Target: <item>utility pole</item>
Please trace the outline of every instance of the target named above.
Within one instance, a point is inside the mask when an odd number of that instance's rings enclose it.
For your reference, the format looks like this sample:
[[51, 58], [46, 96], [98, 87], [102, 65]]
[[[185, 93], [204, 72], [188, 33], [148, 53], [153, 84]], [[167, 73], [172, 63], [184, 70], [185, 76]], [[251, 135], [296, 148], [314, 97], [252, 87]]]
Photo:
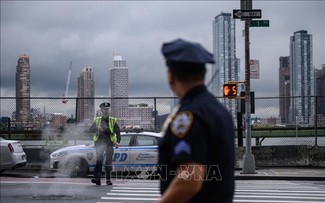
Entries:
[[[245, 153], [243, 157], [243, 167], [241, 173], [246, 174], [252, 174], [256, 173], [255, 170], [255, 159], [252, 153], [251, 138], [251, 113], [254, 113], [251, 108], [256, 106], [250, 101], [254, 101], [254, 94], [251, 94], [250, 89], [251, 70], [250, 69], [250, 34], [249, 30], [250, 26], [259, 27], [269, 27], [269, 21], [267, 20], [252, 21], [253, 18], [262, 18], [262, 9], [252, 9], [252, 0], [240, 0], [240, 9], [233, 9], [233, 19], [242, 19], [245, 23], [244, 33], [245, 37], [245, 82], [244, 80], [245, 88], [245, 128], [246, 140], [245, 138], [246, 144]], [[230, 92], [226, 90], [226, 95], [224, 92], [224, 96], [229, 96], [227, 92]], [[237, 81], [233, 81], [233, 83], [242, 83]], [[234, 97], [237, 95], [229, 95]], [[227, 84], [224, 88], [229, 86]], [[243, 99], [238, 97], [236, 98]]]
[[[252, 155], [251, 136], [251, 104], [250, 99], [251, 101], [250, 94], [250, 39], [249, 35], [250, 35], [249, 29], [251, 21], [251, 19], [247, 18], [248, 19], [244, 19], [245, 23], [245, 31], [244, 29], [245, 37], [245, 121], [246, 147], [245, 153], [243, 157], [243, 166], [242, 171], [241, 173], [245, 174], [249, 174], [256, 173], [255, 168], [255, 159], [253, 153]], [[252, 0], [241, 0], [241, 10], [252, 10]]]

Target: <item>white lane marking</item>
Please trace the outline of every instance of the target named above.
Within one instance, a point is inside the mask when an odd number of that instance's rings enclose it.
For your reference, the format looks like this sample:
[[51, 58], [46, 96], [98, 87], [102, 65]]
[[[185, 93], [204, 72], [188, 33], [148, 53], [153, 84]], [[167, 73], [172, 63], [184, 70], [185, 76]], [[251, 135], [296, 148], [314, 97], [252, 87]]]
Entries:
[[286, 192], [270, 194], [271, 193], [257, 192], [235, 192], [235, 195], [265, 195], [280, 196], [284, 196], [282, 195], [289, 196], [296, 196], [294, 197], [301, 196], [303, 197], [307, 195], [310, 196], [312, 196], [322, 198], [320, 197], [325, 197], [325, 194], [312, 194], [308, 193], [304, 194], [292, 193], [286, 193]]
[[[248, 199], [250, 200], [245, 199], [241, 200], [243, 199], [234, 199], [233, 202], [236, 203], [234, 202], [243, 203], [247, 203], [245, 202], [250, 203], [306, 203], [306, 201], [296, 201], [288, 200], [290, 201], [284, 200], [275, 200], [277, 201], [273, 200], [256, 200]], [[321, 203], [318, 201], [308, 201], [308, 203]]]
[[275, 193], [279, 193], [283, 192], [290, 193], [307, 193], [307, 194], [311, 193], [315, 193], [324, 194], [325, 193], [324, 191], [316, 190], [293, 190], [295, 191], [289, 190], [266, 190], [268, 189], [262, 190], [253, 189], [251, 190], [235, 190], [235, 192], [260, 192]]
[[236, 185], [249, 185], [253, 184], [256, 185], [264, 185], [268, 184], [275, 185], [296, 185], [298, 184], [299, 186], [299, 182], [295, 182], [295, 183], [287, 181], [271, 181], [273, 180], [266, 181], [268, 180], [262, 181], [257, 180], [255, 181], [235, 181]]
[[157, 201], [161, 199], [159, 198], [140, 198], [132, 197], [128, 198], [118, 197], [101, 197], [101, 199], [110, 200], [134, 200], [132, 201], [140, 200], [153, 201]]
[[134, 194], [124, 193], [106, 193], [107, 195], [120, 196], [140, 196], [144, 197], [142, 196], [155, 197], [159, 197], [162, 195], [158, 194], [136, 194], [132, 193]]
[[126, 203], [124, 202], [117, 202], [113, 201], [115, 202], [95, 202], [98, 203]]
[[116, 190], [112, 189], [111, 192], [123, 192], [138, 193], [160, 193], [160, 191], [156, 190], [158, 191], [147, 191], [149, 190], [145, 191], [133, 190]]
[[138, 190], [157, 190], [157, 188], [147, 187], [136, 188], [132, 187], [121, 187], [117, 186], [119, 187], [113, 187], [113, 189], [123, 189]]
[[281, 175], [279, 173], [274, 171], [275, 170], [270, 169], [268, 170], [277, 175]]
[[284, 196], [278, 197], [280, 196], [263, 195], [234, 195], [234, 197], [235, 199], [240, 198], [258, 198], [275, 199], [292, 199], [294, 198], [294, 200], [301, 199], [307, 200], [306, 199], [310, 200], [325, 200], [325, 199], [321, 198], [321, 199], [320, 198], [310, 197], [304, 196], [306, 197], [295, 197]]

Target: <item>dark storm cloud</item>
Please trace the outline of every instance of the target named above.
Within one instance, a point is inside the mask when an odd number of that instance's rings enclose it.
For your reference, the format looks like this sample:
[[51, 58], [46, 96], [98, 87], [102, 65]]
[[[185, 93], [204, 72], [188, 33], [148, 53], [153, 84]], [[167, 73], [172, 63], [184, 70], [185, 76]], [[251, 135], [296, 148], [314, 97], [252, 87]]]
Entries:
[[[202, 43], [208, 49], [212, 52], [212, 22], [215, 16], [223, 12], [230, 12], [234, 9], [240, 7], [239, 1], [176, 1], [144, 1], [132, 2], [100, 1], [96, 2], [88, 1], [70, 1], [66, 2], [54, 1], [1, 1], [1, 96], [15, 96], [15, 70], [18, 57], [22, 54], [30, 55], [31, 71], [31, 86], [32, 96], [48, 96], [55, 97], [60, 96], [64, 93], [69, 64], [72, 60], [72, 72], [70, 84], [69, 96], [76, 96], [77, 78], [83, 67], [92, 66], [95, 72], [96, 96], [108, 96], [109, 90], [109, 70], [111, 66], [113, 53], [120, 53], [127, 62], [129, 69], [129, 96], [172, 96], [166, 82], [166, 69], [160, 51], [161, 43], [181, 37]], [[278, 63], [279, 57], [289, 55], [289, 38], [296, 31], [305, 29], [313, 35], [314, 49], [314, 64], [317, 69], [324, 62], [325, 6], [323, 1], [254, 1], [253, 7], [262, 9], [263, 19], [269, 19], [271, 26], [267, 28], [251, 28], [251, 58], [260, 59], [261, 69], [261, 80], [252, 80], [252, 86], [258, 96], [274, 96], [278, 94]], [[242, 32], [243, 22], [236, 19], [237, 47], [237, 57], [241, 59], [241, 75], [243, 80], [244, 66], [244, 52]]]

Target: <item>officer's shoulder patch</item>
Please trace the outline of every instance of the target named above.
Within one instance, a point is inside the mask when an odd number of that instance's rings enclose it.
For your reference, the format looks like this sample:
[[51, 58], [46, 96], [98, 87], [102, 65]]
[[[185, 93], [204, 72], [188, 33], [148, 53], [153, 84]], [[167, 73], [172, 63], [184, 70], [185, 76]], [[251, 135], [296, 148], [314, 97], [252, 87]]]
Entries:
[[192, 125], [193, 119], [193, 113], [189, 111], [185, 111], [177, 113], [173, 120], [171, 124], [171, 132], [177, 137], [181, 139], [186, 135]]

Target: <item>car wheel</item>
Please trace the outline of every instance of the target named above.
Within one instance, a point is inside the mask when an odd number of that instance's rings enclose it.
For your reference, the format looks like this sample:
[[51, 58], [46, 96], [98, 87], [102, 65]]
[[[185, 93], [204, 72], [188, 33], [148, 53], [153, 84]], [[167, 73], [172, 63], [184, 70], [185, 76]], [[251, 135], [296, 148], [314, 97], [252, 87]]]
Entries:
[[65, 168], [65, 173], [70, 177], [86, 177], [88, 174], [88, 164], [84, 159], [80, 158], [74, 158], [70, 160], [69, 160], [66, 165]]

